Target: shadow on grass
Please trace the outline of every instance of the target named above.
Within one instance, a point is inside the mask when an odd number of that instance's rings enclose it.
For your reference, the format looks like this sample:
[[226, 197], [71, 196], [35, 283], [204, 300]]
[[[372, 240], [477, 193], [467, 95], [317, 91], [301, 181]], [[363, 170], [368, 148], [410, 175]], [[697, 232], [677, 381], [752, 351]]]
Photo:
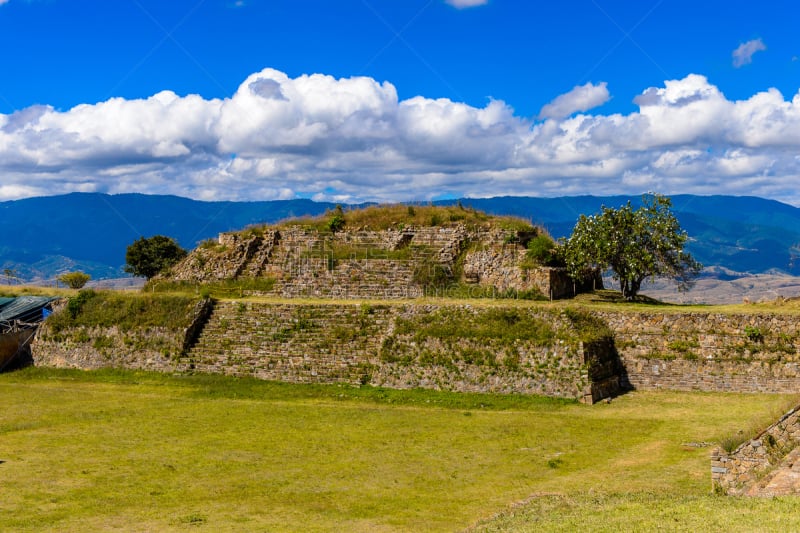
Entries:
[[118, 369], [82, 370], [45, 368], [33, 366], [2, 375], [0, 379], [21, 382], [50, 382], [54, 381], [96, 383], [112, 383], [129, 386], [168, 386], [187, 391], [191, 396], [201, 398], [252, 399], [259, 400], [361, 402], [438, 408], [480, 410], [540, 410], [557, 409], [577, 404], [577, 400], [533, 395], [449, 392], [424, 389], [391, 389], [380, 387], [343, 384], [297, 384], [262, 380], [251, 377], [238, 377], [210, 374], [175, 375], [162, 373]]
[[665, 302], [640, 294], [635, 297], [632, 301], [626, 300], [623, 296], [621, 292], [609, 289], [597, 290], [590, 293], [586, 293], [578, 296], [574, 300], [584, 303], [597, 303], [627, 305], [642, 305], [655, 306], [674, 307], [679, 305]]

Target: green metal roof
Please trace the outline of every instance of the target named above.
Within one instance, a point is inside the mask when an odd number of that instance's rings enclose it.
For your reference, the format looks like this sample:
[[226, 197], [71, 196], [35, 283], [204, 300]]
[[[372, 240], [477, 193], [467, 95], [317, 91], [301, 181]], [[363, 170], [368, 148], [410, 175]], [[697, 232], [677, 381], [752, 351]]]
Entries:
[[0, 329], [4, 329], [3, 326], [8, 325], [13, 321], [17, 320], [30, 323], [36, 323], [44, 320], [43, 311], [55, 298], [51, 297], [33, 296], [22, 296], [16, 298], [10, 299], [11, 301], [5, 302], [6, 298], [0, 299]]

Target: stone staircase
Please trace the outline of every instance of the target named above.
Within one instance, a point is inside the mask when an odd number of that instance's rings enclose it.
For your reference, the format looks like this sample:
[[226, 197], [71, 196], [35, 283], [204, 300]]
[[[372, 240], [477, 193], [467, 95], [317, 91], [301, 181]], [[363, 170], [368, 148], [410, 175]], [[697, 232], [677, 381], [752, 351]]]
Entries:
[[383, 333], [388, 329], [393, 319], [390, 308], [382, 306], [352, 305], [260, 305], [242, 302], [219, 302], [196, 344], [178, 363], [178, 371], [228, 374], [302, 383], [339, 381], [356, 384], [365, 380], [365, 363], [377, 357]]
[[240, 274], [254, 278], [260, 276], [271, 260], [274, 251], [280, 240], [280, 233], [276, 230], [270, 230], [263, 237], [259, 239], [258, 245], [252, 254], [247, 263], [240, 268]]
[[773, 496], [793, 494], [800, 494], [800, 405], [785, 414], [777, 421], [754, 438], [743, 443], [729, 454], [717, 447], [711, 452], [711, 465], [712, 483], [715, 489], [731, 495], [764, 496]]
[[324, 259], [308, 259], [303, 264], [295, 265], [291, 275], [277, 282], [274, 291], [282, 297], [291, 298], [301, 297], [355, 299], [383, 299], [414, 298], [422, 295], [422, 289], [413, 281], [416, 264], [412, 261], [384, 260], [380, 259], [368, 260], [354, 260], [338, 261], [332, 268], [328, 268]]

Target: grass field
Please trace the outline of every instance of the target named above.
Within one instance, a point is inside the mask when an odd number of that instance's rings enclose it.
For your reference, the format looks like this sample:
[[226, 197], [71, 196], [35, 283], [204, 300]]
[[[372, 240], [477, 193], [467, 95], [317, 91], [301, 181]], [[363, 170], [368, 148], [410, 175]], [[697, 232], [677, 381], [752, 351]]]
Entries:
[[753, 423], [767, 424], [794, 399], [787, 396], [667, 393], [633, 393], [596, 406], [533, 397], [478, 395], [331, 386], [300, 386], [208, 376], [176, 377], [146, 373], [59, 371], [32, 369], [0, 375], [3, 406], [0, 424], [0, 531], [267, 531], [284, 530], [303, 531], [606, 530], [743, 530], [800, 530], [799, 498], [748, 500], [710, 495], [709, 449], [688, 444], [712, 441]]

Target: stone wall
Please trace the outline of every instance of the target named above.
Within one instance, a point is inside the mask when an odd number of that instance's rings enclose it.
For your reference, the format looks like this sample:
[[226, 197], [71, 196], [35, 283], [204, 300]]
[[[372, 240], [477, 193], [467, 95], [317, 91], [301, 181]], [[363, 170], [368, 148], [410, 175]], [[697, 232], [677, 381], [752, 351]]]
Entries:
[[116, 326], [106, 327], [77, 326], [55, 332], [46, 320], [41, 326], [30, 346], [34, 365], [61, 368], [75, 368], [87, 370], [103, 368], [116, 368], [168, 372], [174, 371], [179, 356], [188, 351], [195, 343], [211, 313], [213, 306], [211, 300], [199, 301], [193, 310], [190, 324], [187, 328], [147, 327], [123, 330]]
[[174, 370], [174, 363], [183, 346], [183, 334], [166, 328], [146, 328], [123, 332], [116, 327], [77, 327], [53, 334], [45, 324], [40, 330], [31, 348], [35, 365], [62, 368], [75, 368], [87, 370], [103, 368], [121, 368], [168, 372]]
[[536, 290], [546, 297], [556, 299], [574, 296], [572, 284], [564, 269], [544, 267], [534, 268], [525, 265], [526, 250], [522, 245], [512, 243], [510, 244], [490, 244], [475, 250], [467, 251], [464, 256], [463, 273], [465, 281], [476, 284], [495, 287], [499, 291], [515, 290], [520, 291]]
[[711, 469], [713, 486], [716, 491], [732, 495], [742, 495], [758, 488], [759, 482], [766, 479], [767, 474], [781, 463], [782, 459], [800, 444], [800, 407], [796, 407], [784, 415], [775, 423], [754, 438], [743, 443], [730, 453], [716, 447], [711, 454]]
[[[113, 367], [171, 372], [208, 372], [301, 383], [349, 383], [404, 388], [419, 387], [458, 391], [540, 394], [579, 399], [590, 403], [619, 392], [619, 366], [610, 342], [583, 344], [575, 327], [561, 312], [532, 307], [452, 305], [447, 306], [412, 304], [377, 305], [282, 304], [228, 301], [218, 303], [209, 318], [208, 302], [194, 310], [196, 320], [187, 329], [147, 328], [123, 331], [116, 327], [70, 327], [54, 333], [45, 322], [31, 348], [35, 365], [89, 369]], [[519, 338], [504, 336], [484, 324], [496, 319], [512, 325], [518, 323]], [[543, 330], [541, 338], [528, 336], [528, 325]], [[417, 335], [426, 325], [431, 326], [423, 336]]]
[[[154, 329], [121, 332], [115, 328], [76, 328], [55, 334], [44, 324], [32, 348], [36, 364], [90, 368], [113, 366], [159, 370], [191, 370], [252, 375], [261, 378], [303, 382], [307, 381], [365, 383], [398, 387], [436, 387], [457, 390], [537, 393], [557, 396], [602, 398], [615, 394], [619, 389], [791, 393], [800, 391], [800, 321], [795, 315], [755, 315], [688, 312], [591, 311], [587, 313], [609, 326], [613, 338], [581, 344], [574, 325], [565, 324], [563, 310], [512, 303], [474, 306], [469, 303], [440, 306], [410, 303], [386, 305], [222, 302], [206, 324], [198, 323], [186, 330]], [[446, 308], [473, 313], [449, 319], [451, 323], [481, 324], [486, 309], [513, 309], [547, 323], [558, 335], [558, 343], [538, 347], [523, 339], [512, 342], [473, 335], [469, 331], [457, 338], [421, 338], [412, 332], [401, 335], [396, 331], [397, 323], [416, 319], [418, 331], [429, 327], [432, 322], [419, 319], [441, 316]], [[200, 335], [194, 348], [190, 339]]]
[[[595, 347], [587, 351], [575, 338], [571, 343], [561, 339], [542, 345], [530, 341], [477, 338], [456, 338], [433, 334], [420, 338], [408, 324], [432, 323], [438, 315], [454, 313], [459, 315], [460, 323], [482, 324], [486, 310], [470, 306], [398, 305], [356, 305], [236, 303], [220, 303], [196, 347], [179, 362], [178, 370], [254, 376], [258, 378], [294, 382], [334, 382], [361, 383], [398, 388], [418, 387], [460, 391], [542, 394], [580, 399], [589, 402], [620, 391], [608, 387], [616, 381], [601, 370], [597, 381], [602, 387], [593, 387], [589, 371], [616, 367], [602, 363], [591, 366], [590, 361], [604, 361], [609, 353]], [[563, 333], [571, 328], [559, 314], [528, 308], [520, 311], [526, 320], [539, 320]]]
[[691, 312], [596, 312], [606, 322], [614, 333], [615, 343], [626, 372], [626, 378], [633, 388], [644, 390], [683, 390], [790, 393], [800, 391], [800, 317], [792, 315], [734, 314]]

